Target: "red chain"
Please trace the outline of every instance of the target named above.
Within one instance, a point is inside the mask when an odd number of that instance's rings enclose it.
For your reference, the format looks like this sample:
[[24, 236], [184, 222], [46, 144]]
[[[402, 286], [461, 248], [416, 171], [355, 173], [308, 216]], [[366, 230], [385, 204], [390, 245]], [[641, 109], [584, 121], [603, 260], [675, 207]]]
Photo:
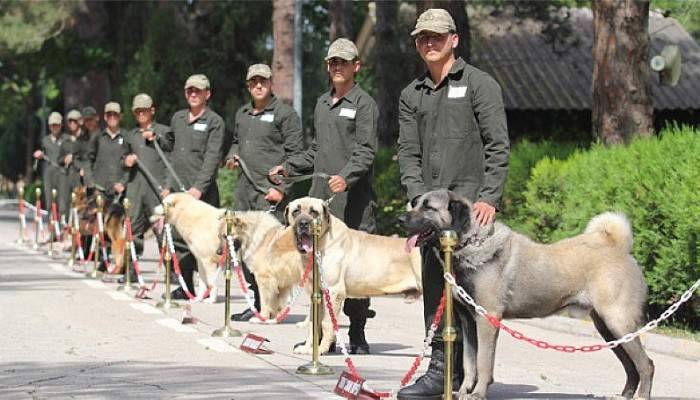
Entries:
[[[56, 234], [55, 224], [58, 223], [58, 215], [57, 206], [56, 202], [52, 201], [51, 208], [51, 221], [50, 225], [54, 225], [50, 227], [50, 231], [52, 231]], [[61, 233], [59, 229], [59, 236], [55, 238], [56, 240], [61, 241], [60, 235]]]
[[[415, 374], [420, 364], [423, 357], [422, 355], [418, 355], [414, 360], [412, 366], [402, 379], [401, 382], [401, 386], [405, 386], [412, 378]], [[442, 317], [444, 313], [446, 300], [444, 292], [443, 295], [437, 308], [432, 325], [439, 326]]]

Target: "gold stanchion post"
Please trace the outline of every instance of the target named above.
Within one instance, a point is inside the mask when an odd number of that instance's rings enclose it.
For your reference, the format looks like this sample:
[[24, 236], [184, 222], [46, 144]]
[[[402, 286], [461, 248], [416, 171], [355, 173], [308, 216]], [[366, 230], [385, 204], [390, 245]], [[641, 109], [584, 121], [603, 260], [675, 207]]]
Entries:
[[317, 218], [312, 221], [313, 247], [313, 267], [312, 272], [313, 288], [313, 292], [311, 296], [312, 306], [312, 336], [313, 340], [312, 349], [312, 361], [297, 368], [296, 373], [308, 375], [330, 375], [334, 373], [332, 368], [319, 362], [319, 343], [321, 318], [322, 294], [321, 295], [319, 268], [316, 253], [319, 247], [319, 242], [321, 231], [321, 224]]
[[19, 187], [18, 190], [18, 200], [20, 204], [20, 214], [19, 219], [20, 217], [19, 237], [16, 242], [17, 244], [22, 245], [25, 243], [26, 213], [26, 207], [24, 207], [24, 194], [25, 196], [24, 187]]
[[49, 249], [47, 253], [48, 257], [53, 257], [55, 254], [53, 249], [53, 245], [54, 241], [58, 239], [55, 232], [55, 227], [56, 221], [52, 219], [59, 216], [54, 216], [53, 210], [57, 200], [57, 190], [53, 188], [51, 194], [52, 202], [50, 206], [47, 210], [49, 213]]
[[[451, 400], [453, 389], [452, 385], [453, 377], [454, 349], [454, 343], [456, 339], [456, 330], [453, 324], [453, 305], [452, 288], [449, 282], [445, 281], [445, 287], [444, 291], [445, 297], [444, 325], [442, 333], [445, 349], [444, 384], [444, 392], [443, 399], [447, 400]], [[457, 237], [456, 232], [449, 230], [441, 232], [440, 241], [441, 246], [444, 256], [444, 272], [452, 275], [452, 266], [454, 246], [457, 244]]]
[[[100, 242], [99, 227], [96, 233], [92, 239], [94, 266], [92, 271], [86, 274], [87, 277], [94, 279], [100, 278], [103, 274], [99, 271], [100, 253], [101, 249], [100, 247], [101, 243]], [[96, 223], [98, 227], [100, 226], [104, 203], [101, 195], [98, 195], [96, 199], [97, 209], [97, 219]]]
[[[125, 247], [123, 253], [124, 275], [124, 284], [116, 289], [120, 291], [127, 291], [131, 289], [130, 272], [130, 249], [131, 243], [128, 236], [128, 232], [125, 228], [124, 231], [126, 236], [125, 241]], [[126, 223], [126, 218], [129, 218], [129, 213], [130, 203], [128, 199], [123, 199], [123, 205], [125, 213], [125, 225]]]
[[225, 302], [224, 325], [222, 328], [215, 330], [212, 334], [213, 337], [237, 337], [242, 335], [240, 331], [233, 329], [229, 326], [230, 322], [230, 296], [231, 294], [230, 283], [232, 275], [232, 265], [231, 252], [236, 250], [234, 249], [228, 249], [228, 237], [232, 236], [234, 215], [231, 210], [227, 210], [225, 214], [226, 231], [227, 239], [227, 250], [225, 256], [226, 263], [225, 270]]
[[[166, 231], [163, 236], [163, 245], [165, 249], [164, 253], [165, 273], [165, 287], [164, 300], [156, 304], [156, 307], [163, 309], [179, 308], [181, 305], [171, 300], [171, 292], [170, 288], [171, 284], [170, 278], [171, 274], [171, 265], [172, 255], [170, 252], [170, 245], [168, 242], [168, 232]], [[164, 214], [164, 218], [167, 224], [170, 204], [166, 203], [163, 203]]]
[[[39, 246], [39, 242], [41, 226], [40, 222], [41, 220], [41, 216], [40, 211], [37, 207], [36, 214], [37, 214], [36, 218], [38, 219], [35, 224], [36, 228], [35, 231], [35, 238], [33, 246], [32, 245], [33, 250], [38, 250]], [[41, 201], [41, 190], [40, 188], [36, 188], [35, 193], [35, 197], [37, 204]]]
[[75, 193], [71, 193], [71, 205], [69, 221], [70, 226], [71, 242], [71, 250], [70, 257], [68, 261], [68, 266], [72, 268], [75, 264], [76, 258], [76, 234], [77, 236], [77, 240], [80, 240], [79, 225], [79, 221], [77, 221], [77, 213], [75, 209], [76, 207], [77, 198]]

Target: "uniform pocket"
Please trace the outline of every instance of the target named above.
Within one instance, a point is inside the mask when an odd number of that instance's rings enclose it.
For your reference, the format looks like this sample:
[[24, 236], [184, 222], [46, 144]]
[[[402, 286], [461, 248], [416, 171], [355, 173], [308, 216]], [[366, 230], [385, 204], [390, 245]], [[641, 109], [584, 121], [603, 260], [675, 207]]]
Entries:
[[447, 117], [448, 124], [445, 130], [448, 138], [463, 138], [473, 134], [476, 132], [476, 126], [473, 113], [470, 102], [467, 97], [462, 98], [452, 99], [445, 99], [444, 107]]

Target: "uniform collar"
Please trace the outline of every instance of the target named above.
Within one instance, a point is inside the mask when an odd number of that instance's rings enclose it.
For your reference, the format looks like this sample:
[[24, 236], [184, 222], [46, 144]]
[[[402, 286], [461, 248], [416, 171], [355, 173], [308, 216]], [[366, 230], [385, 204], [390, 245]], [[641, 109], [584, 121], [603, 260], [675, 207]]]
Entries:
[[[273, 94], [272, 94], [270, 99], [267, 104], [263, 109], [264, 112], [268, 112], [272, 111], [276, 108], [278, 101], [277, 97]], [[243, 108], [243, 111], [251, 115], [253, 115], [254, 110], [254, 106], [252, 101], [246, 103]]]
[[332, 105], [333, 89], [329, 90], [324, 96], [324, 102], [330, 107], [335, 107], [343, 103], [343, 101], [347, 101], [354, 105], [357, 105], [361, 92], [359, 85], [356, 82], [351, 89], [344, 96], [339, 99], [337, 103], [333, 104]]
[[[456, 59], [447, 75], [447, 80], [451, 79], [458, 75], [461, 75], [467, 64], [461, 57], [456, 58]], [[418, 80], [416, 87], [419, 88], [422, 86], [428, 87], [434, 90], [436, 87], [432, 81], [429, 71], [426, 70], [423, 74]]]
[[[105, 128], [102, 130], [102, 134], [107, 137], [111, 139], [112, 139], [112, 136], [109, 134], [108, 129], [109, 128]], [[115, 138], [122, 136], [122, 129], [121, 126], [119, 130], [117, 133], [114, 137]]]
[[184, 114], [184, 118], [186, 123], [191, 124], [193, 124], [200, 120], [207, 120], [211, 112], [210, 107], [206, 106], [203, 113], [197, 118], [191, 121], [189, 119], [189, 115], [191, 110], [188, 108]]

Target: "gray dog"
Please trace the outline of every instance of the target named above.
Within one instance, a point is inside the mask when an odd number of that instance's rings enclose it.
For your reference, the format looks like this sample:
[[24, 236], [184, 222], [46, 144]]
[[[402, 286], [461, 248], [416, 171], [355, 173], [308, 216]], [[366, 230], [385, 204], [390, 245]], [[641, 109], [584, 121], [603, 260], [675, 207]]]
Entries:
[[[536, 243], [499, 222], [481, 228], [474, 218], [470, 202], [447, 190], [428, 192], [418, 199], [415, 207], [401, 219], [411, 234], [408, 245], [435, 247], [440, 230], [456, 230], [459, 239], [455, 252], [455, 271], [457, 282], [481, 305], [497, 318], [523, 318], [544, 317], [570, 307], [588, 310], [597, 329], [606, 341], [615, 340], [639, 328], [647, 293], [647, 289], [641, 270], [631, 255], [632, 233], [628, 220], [622, 214], [604, 213], [592, 219], [583, 234], [548, 245]], [[498, 332], [486, 319], [476, 315], [471, 307], [456, 307], [461, 316], [464, 345], [463, 354], [465, 377], [459, 391], [460, 400], [485, 398], [488, 387], [493, 380], [494, 358]], [[638, 338], [612, 349], [623, 365], [628, 378], [621, 395], [630, 399], [636, 391], [639, 398], [650, 398], [654, 366]]]

